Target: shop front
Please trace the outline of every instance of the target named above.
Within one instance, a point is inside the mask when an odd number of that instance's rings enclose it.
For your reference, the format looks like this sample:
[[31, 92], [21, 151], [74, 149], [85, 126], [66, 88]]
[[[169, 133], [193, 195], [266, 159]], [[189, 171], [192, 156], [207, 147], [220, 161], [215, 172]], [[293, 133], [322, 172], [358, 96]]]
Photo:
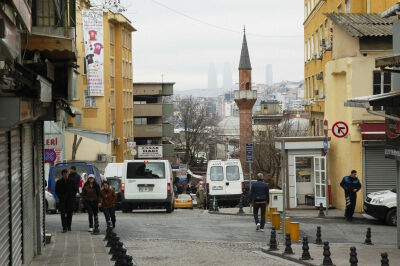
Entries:
[[276, 139], [276, 148], [281, 150], [282, 142], [283, 140], [285, 143], [286, 165], [286, 196], [287, 208], [313, 208], [320, 205], [321, 202], [325, 208], [326, 204], [329, 187], [327, 187], [328, 182], [327, 175], [327, 164], [326, 157], [323, 153], [323, 137], [286, 137]]

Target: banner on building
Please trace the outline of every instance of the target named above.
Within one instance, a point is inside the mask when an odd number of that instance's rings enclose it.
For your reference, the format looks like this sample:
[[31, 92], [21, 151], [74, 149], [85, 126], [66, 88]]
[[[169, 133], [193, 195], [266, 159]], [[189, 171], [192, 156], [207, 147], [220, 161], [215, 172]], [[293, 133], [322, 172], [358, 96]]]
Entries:
[[86, 64], [87, 78], [87, 82], [88, 86], [89, 96], [104, 96], [104, 49], [103, 26], [103, 10], [82, 10], [83, 28], [83, 32], [85, 51]]
[[144, 146], [138, 146], [138, 158], [146, 159], [151, 158], [162, 158], [163, 156], [163, 151], [162, 146], [148, 145]]
[[[395, 159], [399, 157], [400, 157], [400, 122], [395, 120], [389, 119], [387, 118], [385, 122], [386, 143], [385, 144], [385, 157], [388, 158]], [[396, 117], [400, 117], [400, 108], [398, 107], [385, 107], [385, 111], [387, 115], [395, 116]]]

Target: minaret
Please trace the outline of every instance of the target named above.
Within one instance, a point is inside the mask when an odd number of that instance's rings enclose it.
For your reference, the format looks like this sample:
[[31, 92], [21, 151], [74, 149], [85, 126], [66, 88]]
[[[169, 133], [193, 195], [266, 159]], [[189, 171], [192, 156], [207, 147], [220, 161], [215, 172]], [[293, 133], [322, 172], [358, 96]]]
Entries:
[[235, 101], [238, 106], [240, 113], [240, 158], [244, 174], [248, 175], [248, 163], [246, 163], [246, 143], [253, 141], [252, 120], [252, 109], [257, 99], [257, 93], [255, 90], [251, 90], [251, 69], [252, 71], [250, 60], [247, 44], [245, 29], [244, 30], [243, 41], [240, 59], [239, 68], [239, 90], [235, 90]]

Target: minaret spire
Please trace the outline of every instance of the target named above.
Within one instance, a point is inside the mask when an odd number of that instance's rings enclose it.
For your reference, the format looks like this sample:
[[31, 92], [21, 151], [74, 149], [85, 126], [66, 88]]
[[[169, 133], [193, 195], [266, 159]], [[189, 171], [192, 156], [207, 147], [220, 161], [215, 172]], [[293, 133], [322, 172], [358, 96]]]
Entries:
[[251, 70], [252, 69], [251, 66], [249, 54], [247, 45], [246, 34], [246, 30], [244, 25], [243, 30], [243, 38], [241, 54], [240, 58], [239, 69], [247, 69]]

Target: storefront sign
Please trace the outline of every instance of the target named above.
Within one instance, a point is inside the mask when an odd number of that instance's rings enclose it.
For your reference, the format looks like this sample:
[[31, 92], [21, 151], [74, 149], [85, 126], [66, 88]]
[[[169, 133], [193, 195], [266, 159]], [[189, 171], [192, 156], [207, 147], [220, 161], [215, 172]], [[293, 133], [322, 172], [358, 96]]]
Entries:
[[162, 158], [163, 156], [163, 147], [161, 146], [145, 145], [147, 146], [138, 146], [138, 158]]
[[45, 149], [62, 149], [63, 147], [63, 135], [61, 134], [45, 134], [44, 139], [44, 143]]
[[136, 142], [127, 142], [127, 147], [131, 148], [136, 147]]
[[87, 75], [87, 80], [88, 86], [89, 96], [104, 96], [104, 49], [103, 26], [103, 10], [82, 10], [83, 28], [84, 42], [85, 48], [85, 52]]

